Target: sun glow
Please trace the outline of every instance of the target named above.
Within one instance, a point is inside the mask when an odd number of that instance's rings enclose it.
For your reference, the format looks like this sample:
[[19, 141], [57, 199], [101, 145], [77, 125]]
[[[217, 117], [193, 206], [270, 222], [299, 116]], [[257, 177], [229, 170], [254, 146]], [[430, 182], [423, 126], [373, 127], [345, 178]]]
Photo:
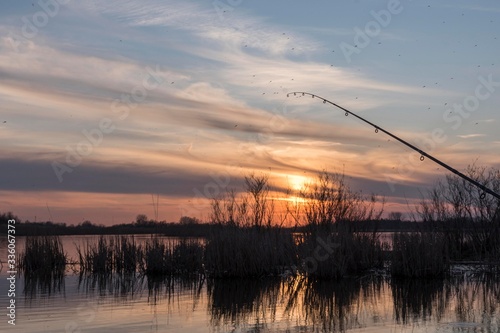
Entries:
[[309, 182], [310, 184], [310, 179], [306, 177], [297, 175], [289, 175], [287, 176], [288, 184], [289, 188], [294, 191], [300, 191], [304, 189]]
[[291, 196], [286, 199], [296, 205], [304, 203], [307, 201], [305, 198], [296, 196]]

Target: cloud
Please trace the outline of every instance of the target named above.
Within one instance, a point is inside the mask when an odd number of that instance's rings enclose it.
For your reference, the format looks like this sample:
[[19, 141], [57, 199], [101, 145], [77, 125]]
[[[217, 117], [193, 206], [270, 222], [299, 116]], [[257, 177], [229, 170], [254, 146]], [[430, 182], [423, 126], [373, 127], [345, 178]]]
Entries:
[[466, 135], [457, 135], [457, 137], [465, 139], [475, 138], [487, 136], [484, 134], [468, 134]]
[[177, 168], [167, 165], [161, 168], [135, 164], [131, 162], [120, 164], [116, 163], [112, 165], [97, 162], [91, 163], [85, 163], [75, 168], [71, 174], [66, 174], [62, 183], [58, 181], [52, 168], [50, 159], [34, 159], [28, 160], [21, 158], [1, 158], [0, 163], [0, 182], [3, 190], [26, 191], [57, 191], [103, 193], [142, 194], [157, 193], [174, 197], [190, 197], [194, 195], [193, 189], [212, 181], [208, 174], [203, 174], [183, 168]]
[[241, 14], [237, 11], [233, 11], [221, 18], [214, 6], [203, 6], [198, 3], [179, 1], [164, 1], [150, 0], [148, 1], [129, 1], [125, 3], [121, 1], [109, 1], [105, 3], [93, 1], [83, 6], [89, 10], [103, 14], [115, 20], [121, 21], [131, 26], [158, 26], [171, 27], [189, 32], [204, 40], [212, 40], [233, 46], [254, 48], [265, 53], [277, 55], [286, 53], [291, 49], [290, 45], [295, 44], [294, 50], [298, 53], [319, 48], [317, 44], [297, 34], [291, 34], [284, 36], [282, 30], [267, 23], [265, 19]]
[[[168, 0], [124, 1], [104, 1], [69, 2], [70, 10], [56, 19], [34, 39], [21, 41], [17, 50], [12, 49], [12, 32], [20, 28], [3, 23], [0, 27], [0, 99], [4, 123], [0, 122], [2, 184], [10, 191], [74, 193], [106, 193], [143, 196], [155, 192], [176, 200], [190, 197], [194, 188], [199, 188], [211, 181], [210, 175], [236, 163], [241, 167], [231, 174], [235, 183], [241, 182], [243, 172], [256, 170], [270, 172], [277, 180], [279, 175], [305, 172], [311, 175], [324, 168], [344, 169], [356, 187], [375, 192], [388, 190], [386, 175], [399, 181], [391, 198], [398, 201], [396, 194], [405, 193], [414, 199], [415, 190], [440, 173], [432, 163], [418, 161], [413, 175], [399, 175], [398, 166], [407, 163], [409, 151], [352, 117], [347, 117], [317, 99], [286, 97], [286, 92], [309, 91], [329, 99], [382, 126], [397, 130], [397, 134], [412, 142], [425, 134], [418, 127], [422, 118], [433, 126], [445, 126], [440, 114], [419, 112], [432, 100], [451, 99], [462, 95], [442, 89], [417, 88], [409, 83], [388, 81], [340, 64], [325, 62], [325, 43], [315, 39], [320, 35], [348, 36], [353, 34], [345, 29], [319, 30], [274, 24], [268, 18], [254, 15], [244, 5], [220, 17], [210, 3]], [[85, 138], [81, 131], [95, 129], [104, 116], [112, 119], [116, 129], [103, 137], [102, 143], [59, 185], [50, 163], [65, 160], [67, 147], [73, 147]], [[487, 146], [475, 147], [470, 139], [492, 134], [448, 133], [451, 141], [434, 149], [433, 153], [454, 165], [463, 165], [471, 155], [481, 154], [494, 162], [498, 160]], [[129, 96], [134, 88], [140, 86], [148, 72], [148, 68], [159, 68], [157, 74], [164, 82], [142, 102], [129, 106], [127, 119], [120, 119], [111, 106], [114, 100]], [[85, 23], [76, 27], [71, 21]], [[381, 34], [380, 38], [398, 38]]]

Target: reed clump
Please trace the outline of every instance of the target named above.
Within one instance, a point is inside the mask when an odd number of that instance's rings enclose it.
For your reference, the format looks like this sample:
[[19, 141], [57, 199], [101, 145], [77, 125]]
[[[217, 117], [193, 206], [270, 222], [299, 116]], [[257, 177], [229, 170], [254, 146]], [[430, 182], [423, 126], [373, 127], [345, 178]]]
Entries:
[[186, 275], [202, 273], [203, 269], [203, 246], [196, 240], [188, 240], [184, 239], [179, 241], [164, 240], [158, 237], [153, 237], [147, 241], [141, 254], [140, 271], [149, 276], [174, 275]]
[[391, 272], [393, 276], [409, 277], [416, 278], [445, 276], [449, 271], [450, 263], [446, 238], [441, 232], [414, 232], [410, 233], [395, 233], [393, 236], [393, 248], [391, 258]]
[[372, 232], [357, 232], [341, 227], [335, 227], [333, 230], [329, 228], [317, 228], [305, 235], [302, 242], [298, 245], [301, 262], [301, 268], [307, 276], [322, 279], [339, 279], [363, 274], [370, 270], [379, 269], [383, 268], [384, 262], [384, 253], [386, 246], [379, 238], [378, 233]]
[[172, 252], [173, 254], [173, 261], [175, 269], [174, 273], [176, 274], [189, 275], [203, 272], [204, 248], [197, 240], [184, 239], [175, 244]]
[[115, 243], [113, 255], [114, 269], [116, 273], [123, 274], [130, 274], [136, 272], [139, 262], [141, 255], [142, 250], [140, 246], [136, 244], [134, 237], [120, 236], [115, 236]]
[[67, 255], [65, 253], [59, 236], [36, 236], [32, 237], [27, 237], [26, 240], [25, 250], [21, 253], [18, 261], [19, 263], [19, 270], [29, 275], [34, 274], [42, 276], [48, 276], [60, 274], [64, 274], [67, 259]]
[[224, 227], [212, 234], [207, 241], [205, 252], [205, 267], [208, 274], [215, 277], [251, 277], [274, 276], [280, 274], [296, 265], [296, 248], [292, 234], [280, 228], [234, 227]]
[[114, 242], [113, 238], [109, 239], [101, 235], [96, 243], [87, 241], [83, 249], [77, 244], [77, 251], [80, 269], [80, 273], [103, 274], [111, 274], [113, 270], [113, 248]]
[[214, 226], [205, 246], [205, 268], [208, 275], [215, 277], [256, 277], [277, 275], [297, 264], [296, 248], [292, 234], [281, 227], [280, 223], [276, 221], [276, 202], [270, 195], [271, 188], [268, 182], [268, 176], [251, 174], [245, 177], [245, 191], [238, 194], [232, 189], [223, 196], [212, 199], [212, 208], [211, 219]]
[[[461, 243], [468, 249], [468, 256], [463, 256], [455, 255], [453, 259], [459, 260], [464, 259], [477, 260], [486, 263], [499, 263], [500, 251], [500, 223], [490, 222], [472, 222], [467, 224], [467, 228], [456, 228], [462, 237]], [[460, 240], [458, 240], [456, 236], [457, 242]]]

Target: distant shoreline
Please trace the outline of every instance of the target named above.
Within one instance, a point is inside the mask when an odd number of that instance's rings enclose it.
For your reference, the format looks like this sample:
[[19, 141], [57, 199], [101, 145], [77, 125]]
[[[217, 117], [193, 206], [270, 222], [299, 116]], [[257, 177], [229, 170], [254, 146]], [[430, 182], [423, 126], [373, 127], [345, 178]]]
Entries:
[[[206, 223], [182, 224], [175, 222], [170, 223], [150, 221], [142, 225], [136, 223], [124, 224], [109, 226], [100, 226], [91, 224], [87, 225], [68, 226], [63, 223], [43, 222], [26, 222], [17, 224], [16, 235], [21, 236], [52, 235], [120, 235], [143, 234], [156, 234], [175, 237], [206, 237], [218, 228], [225, 228], [229, 227]], [[348, 222], [358, 231], [373, 232], [381, 232], [385, 233], [394, 232], [429, 231], [441, 230], [447, 226], [446, 222], [437, 223], [400, 221], [388, 220], [377, 220], [371, 221]], [[283, 227], [283, 229], [292, 232], [304, 232], [308, 228], [304, 226], [297, 227]], [[436, 226], [442, 227], [436, 230]]]

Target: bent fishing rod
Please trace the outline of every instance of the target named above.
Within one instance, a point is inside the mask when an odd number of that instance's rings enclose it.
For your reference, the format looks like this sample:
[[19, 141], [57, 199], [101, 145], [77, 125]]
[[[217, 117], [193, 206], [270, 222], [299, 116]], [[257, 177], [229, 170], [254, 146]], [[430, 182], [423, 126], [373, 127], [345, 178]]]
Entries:
[[288, 98], [290, 95], [297, 96], [297, 94], [304, 96], [307, 95], [313, 98], [317, 97], [318, 99], [323, 101], [323, 105], [327, 103], [345, 112], [345, 116], [351, 115], [357, 118], [375, 128], [375, 133], [378, 133], [380, 131], [384, 133], [417, 152], [421, 155], [419, 160], [424, 161], [425, 157], [429, 159], [470, 183], [474, 185], [478, 188], [484, 192], [480, 195], [481, 200], [485, 198], [485, 193], [489, 194], [500, 200], [500, 195], [495, 192], [482, 184], [474, 180], [457, 170], [415, 146], [400, 138], [386, 130], [375, 124], [363, 118], [343, 107], [329, 100], [317, 95], [311, 93], [305, 92], [292, 92], [287, 94]]

